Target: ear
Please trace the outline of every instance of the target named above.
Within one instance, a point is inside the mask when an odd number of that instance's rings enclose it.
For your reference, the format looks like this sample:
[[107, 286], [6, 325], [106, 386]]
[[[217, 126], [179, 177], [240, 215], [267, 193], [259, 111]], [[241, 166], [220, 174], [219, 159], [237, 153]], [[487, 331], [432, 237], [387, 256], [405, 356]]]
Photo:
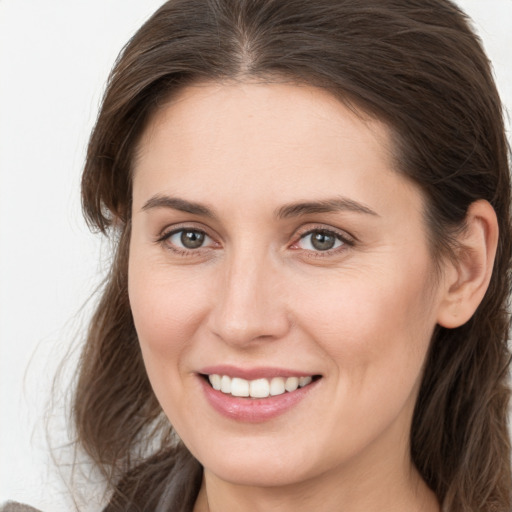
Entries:
[[467, 322], [473, 315], [484, 296], [490, 281], [497, 247], [499, 230], [496, 215], [492, 206], [486, 200], [478, 200], [469, 207], [466, 217], [466, 228], [458, 237], [459, 246], [456, 250], [456, 257], [454, 261], [446, 261], [444, 277], [444, 293], [438, 313], [438, 324], [447, 328], [456, 328]]

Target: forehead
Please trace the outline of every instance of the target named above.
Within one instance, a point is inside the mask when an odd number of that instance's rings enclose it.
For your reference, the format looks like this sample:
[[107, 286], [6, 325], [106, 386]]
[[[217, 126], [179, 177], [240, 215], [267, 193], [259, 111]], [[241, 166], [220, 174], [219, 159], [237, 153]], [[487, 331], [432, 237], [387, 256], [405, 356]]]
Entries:
[[253, 145], [255, 154], [265, 150], [269, 157], [278, 155], [276, 149], [302, 148], [301, 157], [315, 148], [318, 156], [326, 149], [329, 157], [335, 156], [329, 143], [341, 141], [355, 145], [365, 144], [377, 149], [391, 166], [391, 141], [390, 132], [384, 124], [360, 111], [351, 110], [325, 90], [312, 86], [282, 83], [227, 83], [205, 82], [182, 88], [166, 103], [157, 110], [147, 127], [139, 144], [134, 169], [138, 169], [142, 160], [157, 156], [155, 152], [165, 139], [165, 144], [177, 143], [182, 157], [193, 150], [198, 157], [202, 149], [195, 144], [199, 138], [210, 150], [215, 149], [215, 157], [220, 153], [233, 160], [243, 150], [242, 158], [247, 162], [252, 153], [247, 154], [247, 147]]
[[134, 204], [140, 196], [178, 191], [194, 200], [227, 200], [254, 201], [274, 203], [302, 200], [333, 194], [349, 195], [354, 200], [379, 204], [386, 198], [384, 192], [400, 192], [411, 187], [407, 179], [395, 172], [391, 132], [384, 123], [351, 109], [326, 91], [315, 87], [283, 83], [204, 83], [184, 88], [156, 112], [141, 138], [134, 168]]

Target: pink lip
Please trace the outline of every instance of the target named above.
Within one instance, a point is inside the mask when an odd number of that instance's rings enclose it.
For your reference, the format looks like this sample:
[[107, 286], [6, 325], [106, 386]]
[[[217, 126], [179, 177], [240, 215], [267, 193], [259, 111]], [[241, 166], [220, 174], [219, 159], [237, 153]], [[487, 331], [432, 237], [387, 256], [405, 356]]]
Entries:
[[233, 420], [250, 423], [262, 423], [283, 414], [301, 402], [307, 395], [311, 391], [315, 388], [319, 381], [314, 381], [310, 384], [304, 387], [291, 392], [286, 392], [280, 395], [256, 399], [235, 397], [213, 389], [210, 385], [203, 377], [199, 377], [206, 399], [217, 412], [226, 417]]
[[267, 367], [243, 368], [227, 365], [218, 365], [202, 368], [198, 373], [205, 375], [211, 375], [215, 374], [220, 375], [226, 375], [232, 377], [242, 378], [248, 380], [253, 380], [261, 378], [266, 378], [270, 379], [276, 377], [305, 377], [315, 375], [311, 373], [275, 367]]

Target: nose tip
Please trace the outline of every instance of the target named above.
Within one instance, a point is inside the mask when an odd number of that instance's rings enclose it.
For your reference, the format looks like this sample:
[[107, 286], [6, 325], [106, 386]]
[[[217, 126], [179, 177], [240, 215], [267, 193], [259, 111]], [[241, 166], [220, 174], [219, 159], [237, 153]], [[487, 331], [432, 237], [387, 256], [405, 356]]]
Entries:
[[290, 328], [290, 322], [285, 299], [279, 278], [271, 266], [260, 264], [257, 268], [253, 265], [238, 269], [232, 268], [227, 271], [218, 288], [219, 292], [211, 312], [210, 321], [210, 330], [218, 337], [228, 344], [240, 347], [256, 342], [266, 340], [275, 340], [284, 336]]
[[275, 338], [279, 337], [277, 329], [271, 327], [268, 322], [254, 322], [254, 315], [249, 319], [247, 316], [243, 318], [231, 316], [225, 316], [218, 324], [214, 332], [217, 336], [230, 345], [237, 345], [242, 346], [255, 341]]

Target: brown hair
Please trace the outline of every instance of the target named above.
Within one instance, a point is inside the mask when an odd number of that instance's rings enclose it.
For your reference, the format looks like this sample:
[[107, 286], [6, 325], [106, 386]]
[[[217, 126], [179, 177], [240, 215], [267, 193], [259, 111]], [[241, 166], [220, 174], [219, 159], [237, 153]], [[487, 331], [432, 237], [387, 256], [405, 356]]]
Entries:
[[[325, 88], [345, 102], [386, 122], [394, 134], [397, 170], [416, 182], [427, 199], [427, 220], [435, 259], [451, 254], [455, 230], [463, 224], [469, 205], [479, 198], [489, 201], [496, 211], [501, 235], [490, 287], [471, 321], [456, 329], [437, 328], [433, 336], [413, 420], [410, 440], [412, 459], [423, 477], [448, 511], [511, 511], [510, 441], [507, 429], [507, 371], [510, 355], [507, 341], [509, 322], [507, 303], [510, 287], [511, 239], [509, 157], [500, 102], [488, 61], [465, 15], [448, 0], [174, 0], [165, 3], [142, 27], [123, 50], [111, 74], [97, 123], [91, 136], [83, 178], [83, 207], [88, 222], [103, 232], [119, 237], [114, 262], [88, 334], [81, 361], [73, 409], [78, 441], [111, 482], [114, 495], [108, 510], [154, 510], [172, 502], [172, 510], [190, 510], [200, 483], [201, 467], [181, 444], [177, 442], [159, 407], [145, 372], [130, 311], [127, 290], [127, 269], [131, 206], [131, 166], [137, 143], [152, 113], [174, 91], [194, 81], [261, 79], [284, 79]], [[180, 488], [169, 486], [169, 479], [180, 479]]]

